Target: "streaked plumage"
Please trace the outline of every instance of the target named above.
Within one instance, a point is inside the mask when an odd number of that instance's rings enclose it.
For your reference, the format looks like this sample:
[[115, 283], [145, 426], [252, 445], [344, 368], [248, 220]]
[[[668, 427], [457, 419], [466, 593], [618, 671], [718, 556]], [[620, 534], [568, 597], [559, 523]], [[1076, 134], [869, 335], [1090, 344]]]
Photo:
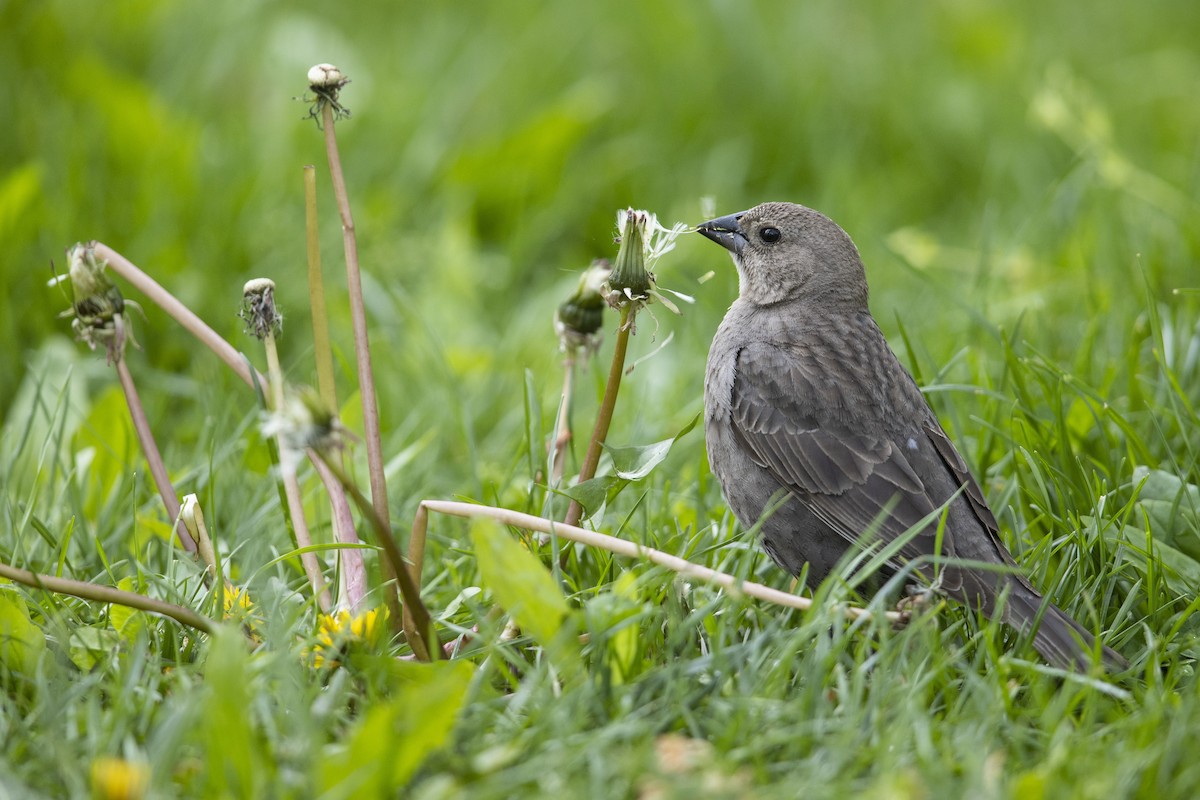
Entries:
[[[936, 519], [905, 544], [891, 568], [935, 551], [938, 512], [949, 501], [941, 556], [1016, 567], [998, 535], [998, 525], [980, 488], [911, 377], [893, 353], [868, 310], [865, 274], [856, 247], [840, 227], [816, 211], [788, 203], [770, 203], [700, 225], [700, 232], [730, 250], [740, 273], [740, 294], [717, 331], [709, 355], [705, 387], [706, 437], [710, 464], [736, 517], [747, 527], [756, 523], [773, 499], [783, 503], [762, 523], [763, 546], [780, 566], [797, 575], [807, 562], [811, 580], [822, 580], [855, 541], [879, 518], [878, 536], [892, 542], [927, 517]], [[951, 565], [940, 570], [936, 589], [993, 617], [1001, 591], [1009, 590], [1002, 619], [1020, 630], [1031, 628], [1044, 601], [1023, 576]], [[1062, 667], [1085, 667], [1093, 636], [1053, 605], [1047, 603], [1033, 645], [1048, 660]], [[1116, 652], [1104, 647], [1104, 659], [1110, 667], [1124, 664]]]

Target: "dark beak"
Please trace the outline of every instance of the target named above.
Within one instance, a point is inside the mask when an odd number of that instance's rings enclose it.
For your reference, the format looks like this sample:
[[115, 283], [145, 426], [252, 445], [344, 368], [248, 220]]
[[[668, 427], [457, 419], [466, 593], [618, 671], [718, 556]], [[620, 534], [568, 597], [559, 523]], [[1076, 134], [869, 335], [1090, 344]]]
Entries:
[[711, 220], [700, 224], [696, 231], [725, 248], [735, 255], [739, 255], [749, 241], [742, 232], [738, 222], [745, 212], [740, 212]]

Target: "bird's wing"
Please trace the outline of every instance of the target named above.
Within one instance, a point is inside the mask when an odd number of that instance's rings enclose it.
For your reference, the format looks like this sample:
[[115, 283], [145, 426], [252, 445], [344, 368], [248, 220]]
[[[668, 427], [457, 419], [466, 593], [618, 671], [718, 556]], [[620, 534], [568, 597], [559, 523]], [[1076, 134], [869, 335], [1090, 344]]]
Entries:
[[[948, 501], [957, 487], [944, 467], [939, 467], [932, 483], [919, 475], [913, 459], [923, 468], [928, 461], [939, 463], [947, 458], [935, 440], [945, 434], [928, 426], [914, 426], [913, 437], [904, 443], [909, 453], [887, 436], [860, 433], [831, 421], [830, 409], [846, 399], [839, 388], [823, 379], [815, 363], [786, 350], [766, 344], [755, 344], [742, 349], [738, 355], [731, 401], [731, 423], [735, 435], [755, 461], [793, 491], [796, 498], [848, 542], [855, 542], [878, 520], [878, 536], [892, 542]], [[899, 550], [905, 560], [935, 552], [937, 526], [929, 526]], [[949, 440], [943, 443], [969, 481], [968, 496], [977, 489]], [[942, 555], [954, 556], [953, 539], [947, 535], [942, 544]], [[991, 515], [978, 493], [985, 514]]]

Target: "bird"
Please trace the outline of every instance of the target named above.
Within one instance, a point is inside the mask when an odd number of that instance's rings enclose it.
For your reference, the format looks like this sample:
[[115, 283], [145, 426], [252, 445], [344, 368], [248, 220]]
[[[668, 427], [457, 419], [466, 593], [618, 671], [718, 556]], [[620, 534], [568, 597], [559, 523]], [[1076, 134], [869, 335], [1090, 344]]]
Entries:
[[[696, 231], [729, 251], [739, 274], [739, 292], [714, 336], [707, 361], [704, 391], [706, 449], [709, 462], [732, 512], [745, 529], [759, 524], [763, 548], [781, 568], [818, 584], [869, 531], [885, 546], [909, 536], [883, 567], [884, 576], [895, 575], [906, 565], [934, 590], [1032, 636], [1033, 647], [1050, 665], [1086, 672], [1093, 660], [1095, 636], [1033, 588], [1000, 539], [998, 523], [981, 489], [914, 380], [895, 355], [869, 309], [865, 267], [851, 237], [829, 217], [797, 203], [771, 202], [699, 224]], [[1100, 647], [1104, 668], [1121, 670], [1127, 663], [1111, 647]], [[968, 562], [999, 567], [985, 570]]]

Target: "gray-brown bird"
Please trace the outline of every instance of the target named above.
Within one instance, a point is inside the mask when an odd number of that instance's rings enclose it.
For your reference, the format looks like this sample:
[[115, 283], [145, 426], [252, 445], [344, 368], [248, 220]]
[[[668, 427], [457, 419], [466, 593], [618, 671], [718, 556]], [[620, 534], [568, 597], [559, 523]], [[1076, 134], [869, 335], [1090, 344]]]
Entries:
[[[1059, 667], [1082, 669], [1090, 664], [1095, 637], [1037, 592], [1021, 574], [969, 568], [965, 560], [1017, 568], [998, 535], [998, 525], [978, 485], [913, 380], [891, 350], [869, 310], [867, 281], [859, 253], [848, 235], [829, 218], [804, 206], [775, 202], [700, 224], [698, 232], [729, 250], [739, 272], [740, 292], [718, 329], [709, 354], [705, 385], [705, 427], [708, 457], [730, 507], [744, 527], [755, 525], [772, 506], [761, 527], [763, 547], [780, 566], [797, 575], [807, 562], [811, 581], [823, 580], [852, 545], [873, 527], [882, 543], [893, 542], [928, 519], [885, 570], [894, 574], [905, 562], [936, 554], [939, 510], [949, 503], [940, 554], [951, 562], [915, 566], [943, 594], [981, 610], [1026, 633], [1041, 619], [1032, 643], [1042, 656]], [[1105, 646], [1101, 656], [1109, 668], [1124, 667], [1124, 659]]]

